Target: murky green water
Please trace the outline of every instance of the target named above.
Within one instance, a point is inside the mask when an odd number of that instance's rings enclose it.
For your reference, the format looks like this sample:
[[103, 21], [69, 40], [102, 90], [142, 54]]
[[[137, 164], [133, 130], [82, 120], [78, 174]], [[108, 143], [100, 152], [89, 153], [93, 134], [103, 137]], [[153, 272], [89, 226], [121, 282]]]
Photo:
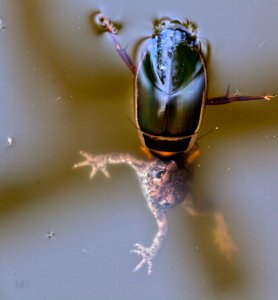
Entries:
[[5, 300], [22, 299], [176, 299], [275, 299], [277, 292], [276, 279], [278, 275], [277, 208], [278, 190], [276, 181], [278, 137], [278, 101], [237, 103], [220, 107], [207, 107], [201, 134], [217, 126], [220, 128], [199, 141], [201, 156], [196, 165], [193, 181], [196, 197], [205, 201], [211, 201], [224, 215], [238, 249], [233, 267], [219, 256], [212, 243], [209, 218], [195, 219], [187, 215], [181, 206], [169, 211], [169, 233], [162, 250], [154, 262], [152, 275], [148, 277], [145, 269], [131, 273], [140, 258], [128, 253], [134, 242], [149, 244], [156, 230], [156, 225], [144, 201], [135, 174], [126, 166], [111, 167], [110, 180], [99, 174], [90, 182], [88, 169], [72, 170], [73, 164], [80, 160], [78, 153], [81, 149], [92, 153], [127, 152], [142, 158], [136, 131], [132, 122], [132, 76], [118, 57], [107, 35], [96, 35], [92, 28], [91, 16], [94, 11], [101, 10], [124, 25], [120, 35], [121, 42], [132, 52], [134, 43], [152, 32], [152, 19], [164, 16], [193, 19], [199, 26], [201, 36], [208, 39], [211, 44], [209, 96], [222, 95], [229, 82], [234, 93], [237, 89], [244, 94], [277, 93], [278, 66], [276, 58], [278, 45], [276, 36], [277, 20], [277, 4], [273, 1], [244, 2], [240, 1], [101, 1], [46, 1], [42, 0], [4, 1], [0, 1], [0, 17], [5, 28], [0, 31], [1, 100], [0, 153], [1, 168], [0, 205], [0, 298]]

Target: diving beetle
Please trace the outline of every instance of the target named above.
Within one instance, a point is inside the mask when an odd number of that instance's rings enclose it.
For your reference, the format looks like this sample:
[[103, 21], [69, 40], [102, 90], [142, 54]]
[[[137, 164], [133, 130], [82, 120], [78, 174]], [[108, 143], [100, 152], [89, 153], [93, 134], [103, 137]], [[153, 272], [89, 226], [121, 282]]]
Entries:
[[116, 27], [112, 21], [99, 12], [97, 16], [99, 25], [109, 33], [118, 53], [134, 75], [134, 104], [136, 125], [141, 142], [155, 156], [161, 159], [171, 159], [179, 154], [186, 153], [195, 145], [196, 140], [206, 105], [216, 105], [239, 101], [262, 99], [270, 100], [274, 96], [252, 96], [230, 95], [228, 86], [225, 96], [207, 99], [207, 70], [204, 50], [196, 34], [196, 26], [187, 20], [186, 22], [164, 18], [156, 22], [153, 35], [141, 45], [138, 58], [138, 66], [135, 66], [126, 51], [121, 46], [116, 35]]

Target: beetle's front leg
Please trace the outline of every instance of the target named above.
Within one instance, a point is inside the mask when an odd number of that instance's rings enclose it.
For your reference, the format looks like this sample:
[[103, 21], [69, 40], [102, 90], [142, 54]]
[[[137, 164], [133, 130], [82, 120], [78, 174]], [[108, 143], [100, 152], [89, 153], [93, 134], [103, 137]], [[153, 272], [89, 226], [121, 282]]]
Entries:
[[230, 86], [229, 84], [225, 95], [219, 97], [215, 97], [210, 99], [206, 99], [206, 105], [218, 105], [225, 104], [237, 101], [241, 101], [260, 100], [269, 100], [277, 95], [254, 96], [248, 96], [240, 95], [234, 94], [236, 95], [230, 95]]
[[85, 157], [85, 160], [75, 164], [72, 168], [77, 168], [86, 166], [90, 166], [91, 168], [90, 178], [93, 178], [97, 172], [97, 171], [101, 171], [106, 177], [111, 177], [107, 169], [107, 165], [112, 164], [120, 164], [122, 163], [130, 165], [136, 172], [139, 178], [145, 174], [145, 171], [148, 165], [148, 163], [142, 160], [139, 160], [127, 153], [114, 153], [99, 155], [94, 156], [83, 151], [80, 151], [81, 156]]
[[142, 257], [142, 259], [139, 264], [135, 267], [133, 271], [135, 272], [142, 268], [146, 263], [148, 270], [148, 275], [150, 275], [152, 270], [152, 261], [156, 256], [161, 247], [168, 230], [168, 224], [165, 212], [158, 212], [158, 210], [154, 208], [150, 208], [155, 217], [158, 226], [158, 230], [152, 242], [151, 246], [147, 247], [144, 246], [138, 243], [134, 244], [134, 249], [130, 251]]
[[115, 46], [116, 50], [121, 58], [128, 67], [133, 74], [134, 76], [136, 73], [136, 66], [133, 64], [131, 59], [124, 48], [121, 45], [116, 35], [116, 31], [114, 28], [113, 22], [104, 15], [105, 14], [99, 13], [98, 18], [98, 25], [102, 26], [109, 34]]

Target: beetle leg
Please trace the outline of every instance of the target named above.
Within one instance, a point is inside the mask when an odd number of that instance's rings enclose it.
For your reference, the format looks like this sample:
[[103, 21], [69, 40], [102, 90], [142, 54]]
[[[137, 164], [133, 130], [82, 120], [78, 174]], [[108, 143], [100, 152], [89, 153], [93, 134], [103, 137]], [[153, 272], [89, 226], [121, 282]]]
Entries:
[[224, 96], [216, 97], [210, 99], [206, 99], [206, 105], [216, 105], [225, 104], [237, 101], [242, 101], [257, 100], [261, 99], [265, 100], [269, 100], [277, 95], [254, 96], [250, 96], [238, 95], [237, 94], [233, 95], [230, 96], [230, 86], [229, 84], [225, 95]]
[[141, 152], [143, 153], [146, 158], [150, 160], [150, 159], [154, 158], [153, 157], [149, 149], [145, 146], [141, 144], [140, 147]]
[[128, 67], [133, 74], [134, 76], [136, 73], [136, 66], [133, 64], [131, 59], [124, 48], [121, 46], [119, 41], [115, 33], [115, 31], [109, 20], [102, 14], [99, 16], [101, 22], [108, 32], [115, 46], [116, 50], [121, 58]]
[[196, 143], [188, 154], [186, 158], [186, 165], [189, 166], [193, 164], [196, 159], [200, 157], [200, 149]]

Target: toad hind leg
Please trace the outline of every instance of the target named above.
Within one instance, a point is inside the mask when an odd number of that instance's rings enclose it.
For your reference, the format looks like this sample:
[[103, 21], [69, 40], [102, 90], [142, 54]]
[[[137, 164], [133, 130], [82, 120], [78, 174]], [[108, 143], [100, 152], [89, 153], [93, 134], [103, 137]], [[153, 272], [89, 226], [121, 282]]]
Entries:
[[134, 248], [130, 252], [138, 255], [142, 257], [142, 258], [138, 265], [134, 268], [133, 272], [135, 272], [142, 268], [145, 265], [147, 265], [148, 273], [148, 275], [150, 275], [152, 271], [152, 261], [156, 256], [161, 247], [168, 230], [168, 225], [167, 221], [166, 214], [163, 212], [158, 213], [157, 211], [152, 211], [155, 216], [157, 222], [158, 228], [158, 230], [156, 234], [150, 247], [146, 247], [138, 243], [134, 244]]

